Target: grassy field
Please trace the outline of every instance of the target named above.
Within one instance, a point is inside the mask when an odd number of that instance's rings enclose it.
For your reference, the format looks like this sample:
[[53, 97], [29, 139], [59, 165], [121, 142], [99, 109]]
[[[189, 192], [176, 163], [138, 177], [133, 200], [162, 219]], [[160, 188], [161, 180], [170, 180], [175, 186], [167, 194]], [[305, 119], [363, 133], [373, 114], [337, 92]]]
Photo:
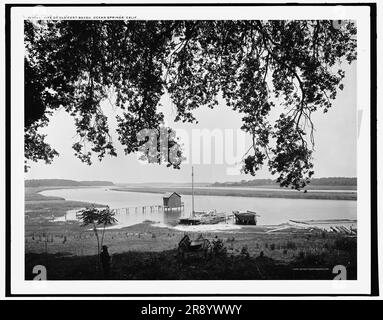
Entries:
[[[252, 197], [275, 198], [307, 199], [337, 200], [357, 200], [357, 194], [349, 192], [320, 192], [310, 191], [306, 193], [302, 192], [291, 192], [271, 190], [258, 190], [255, 188], [251, 190], [236, 189], [234, 186], [232, 189], [221, 189], [218, 187], [215, 188], [207, 189], [201, 189], [197, 188], [193, 190], [195, 195], [220, 196], [229, 196]], [[175, 192], [186, 195], [191, 195], [192, 191], [191, 188], [180, 188], [174, 187], [170, 188], [160, 187], [126, 187], [124, 188], [112, 188], [112, 190], [124, 192], [143, 192], [158, 193]]]
[[[302, 230], [292, 230], [276, 233], [266, 233], [263, 227], [249, 228], [234, 232], [206, 232], [202, 235], [212, 242], [221, 239], [226, 251], [224, 259], [231, 268], [216, 271], [219, 266], [212, 268], [219, 261], [215, 258], [198, 257], [189, 261], [180, 261], [176, 256], [176, 250], [179, 242], [186, 233], [172, 229], [156, 227], [147, 222], [126, 228], [107, 230], [104, 242], [113, 258], [113, 279], [174, 279], [217, 279], [235, 279], [240, 278], [259, 279], [260, 275], [253, 270], [258, 260], [268, 261], [268, 266], [261, 274], [267, 279], [275, 277], [294, 278], [304, 277], [323, 278], [331, 276], [330, 272], [297, 272], [292, 269], [297, 266], [331, 268], [338, 264], [347, 265], [352, 275], [356, 268], [356, 239], [325, 232], [310, 232]], [[70, 279], [92, 279], [101, 277], [96, 260], [97, 244], [96, 239], [92, 231], [75, 223], [70, 224], [46, 222], [28, 226], [25, 238], [27, 278], [32, 276], [29, 271], [37, 264], [42, 264], [54, 270], [51, 279], [65, 279], [71, 273]], [[196, 238], [199, 234], [188, 232], [190, 238]], [[253, 271], [243, 273], [241, 268], [251, 268]], [[187, 268], [178, 270], [183, 263], [188, 264]], [[249, 258], [242, 263], [245, 251]], [[194, 273], [189, 272], [192, 265], [196, 269]], [[163, 263], [168, 267], [164, 268]]]
[[[311, 233], [300, 231], [268, 234], [262, 229], [232, 233], [224, 232], [204, 233], [204, 237], [213, 243], [219, 239], [223, 244], [225, 252], [218, 256], [211, 254], [207, 256], [196, 254], [181, 258], [177, 253], [177, 246], [184, 233], [170, 229], [154, 227], [147, 223], [118, 230], [107, 231], [105, 241], [112, 256], [112, 279], [301, 279], [331, 279], [333, 266], [340, 264], [347, 266], [349, 278], [353, 280], [356, 276], [356, 239], [327, 233]], [[96, 253], [97, 249], [95, 237], [92, 232], [74, 224], [69, 226], [69, 231], [65, 234], [56, 226], [30, 230], [26, 237], [26, 279], [33, 277], [31, 271], [34, 265], [41, 264], [47, 267], [49, 279], [70, 279], [74, 280], [89, 279], [102, 279], [102, 274], [98, 266]], [[297, 268], [326, 268], [326, 270], [299, 271]], [[193, 239], [198, 234], [189, 233]]]

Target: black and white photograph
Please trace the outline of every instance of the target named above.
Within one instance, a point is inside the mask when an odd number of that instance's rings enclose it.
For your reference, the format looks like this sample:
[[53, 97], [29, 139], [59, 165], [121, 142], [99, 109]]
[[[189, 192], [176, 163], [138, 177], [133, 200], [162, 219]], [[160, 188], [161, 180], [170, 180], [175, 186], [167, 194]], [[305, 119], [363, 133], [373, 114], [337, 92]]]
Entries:
[[371, 71], [371, 6], [324, 5], [311, 7], [297, 5], [181, 6], [128, 6], [78, 6], [68, 4], [61, 6], [15, 6], [10, 9], [11, 94], [10, 195], [11, 258], [10, 285], [13, 294], [212, 294], [370, 294], [372, 290], [374, 231], [376, 227], [376, 204], [372, 203], [372, 150], [371, 118], [377, 114], [370, 88], [375, 71]]

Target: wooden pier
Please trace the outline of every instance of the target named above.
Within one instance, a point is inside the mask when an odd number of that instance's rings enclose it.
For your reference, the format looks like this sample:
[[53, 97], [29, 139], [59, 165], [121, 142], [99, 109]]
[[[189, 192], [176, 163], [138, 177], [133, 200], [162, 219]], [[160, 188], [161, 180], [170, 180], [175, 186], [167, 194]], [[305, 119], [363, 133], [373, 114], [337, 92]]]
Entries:
[[116, 214], [145, 213], [153, 213], [184, 212], [184, 202], [181, 201], [181, 197], [178, 193], [174, 192], [170, 192], [163, 195], [163, 204], [161, 205], [156, 204], [152, 205], [132, 206], [112, 209]]
[[112, 209], [115, 213], [116, 214], [145, 213], [154, 213], [173, 212], [179, 211], [184, 212], [184, 204], [182, 203], [180, 207], [169, 207], [161, 205], [150, 205], [138, 206], [134, 206], [119, 208]]
[[161, 205], [145, 205], [143, 206], [134, 206], [119, 208], [111, 209], [117, 214], [121, 214], [140, 213], [156, 213], [156, 212], [160, 213], [166, 211], [166, 209]]

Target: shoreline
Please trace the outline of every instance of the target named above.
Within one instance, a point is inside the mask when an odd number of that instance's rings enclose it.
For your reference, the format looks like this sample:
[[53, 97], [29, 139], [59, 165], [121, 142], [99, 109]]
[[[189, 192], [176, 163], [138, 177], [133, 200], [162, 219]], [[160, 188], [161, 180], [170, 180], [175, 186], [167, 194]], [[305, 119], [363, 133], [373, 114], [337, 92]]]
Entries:
[[[77, 186], [62, 186], [52, 187], [48, 186], [46, 187], [25, 187], [25, 199], [24, 203], [25, 213], [25, 224], [26, 226], [28, 221], [32, 221], [36, 219], [44, 219], [61, 217], [65, 216], [68, 211], [78, 209], [89, 206], [94, 205], [101, 207], [105, 207], [106, 206], [96, 203], [91, 203], [83, 201], [76, 201], [68, 200], [62, 197], [54, 196], [47, 196], [40, 193], [48, 190], [73, 189], [77, 189]], [[81, 187], [79, 188], [89, 188], [87, 187]]]
[[[238, 197], [272, 198], [299, 199], [322, 200], [342, 200], [357, 201], [357, 193], [347, 192], [322, 192], [311, 191], [306, 193], [302, 192], [292, 192], [270, 190], [244, 190], [211, 188], [207, 189], [204, 189], [194, 189], [194, 195], [213, 196]], [[154, 193], [176, 192], [185, 195], [191, 195], [192, 192], [191, 188], [151, 187], [118, 187], [116, 188], [110, 188], [110, 190], [122, 192]]]
[[[26, 225], [35, 221], [43, 219], [48, 223], [60, 223], [62, 219], [68, 212], [78, 210], [87, 206], [94, 205], [101, 207], [107, 206], [83, 201], [68, 200], [62, 197], [54, 196], [47, 196], [40, 193], [47, 190], [72, 189], [78, 189], [78, 186], [52, 187], [48, 187], [30, 187], [26, 188], [25, 212], [26, 218]], [[277, 224], [259, 224], [256, 226], [247, 228], [236, 224], [226, 223], [221, 226], [217, 225], [199, 226], [189, 227], [191, 226], [174, 226], [166, 225], [157, 221], [151, 221], [152, 227], [159, 228], [167, 228], [170, 230], [188, 232], [240, 232], [245, 229], [251, 232], [264, 228], [271, 229], [283, 226], [286, 226], [299, 223], [302, 228], [302, 223], [310, 225], [325, 224], [329, 227], [323, 229], [328, 229], [331, 225], [346, 224], [357, 224], [357, 220], [351, 219], [328, 219], [324, 220], [313, 220], [299, 221], [287, 220]], [[142, 188], [109, 188], [110, 190], [124, 192], [143, 192]], [[140, 223], [135, 223], [130, 225], [112, 226], [106, 229], [111, 230], [122, 230], [126, 228], [133, 227]], [[164, 188], [145, 188], [145, 193], [162, 193]], [[82, 188], [105, 188], [105, 186], [91, 187], [79, 187]], [[77, 223], [79, 221], [69, 218], [72, 223]], [[236, 195], [237, 198], [243, 195]], [[212, 196], [216, 194], [206, 194]]]

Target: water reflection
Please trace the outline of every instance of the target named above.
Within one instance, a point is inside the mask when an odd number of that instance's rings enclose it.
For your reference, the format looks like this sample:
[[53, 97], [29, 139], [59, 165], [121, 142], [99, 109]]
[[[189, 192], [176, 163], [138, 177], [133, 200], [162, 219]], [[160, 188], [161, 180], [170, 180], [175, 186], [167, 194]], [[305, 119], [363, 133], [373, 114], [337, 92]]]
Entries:
[[182, 211], [180, 210], [168, 210], [163, 213], [163, 223], [167, 225], [176, 225], [178, 222], [182, 215]]

